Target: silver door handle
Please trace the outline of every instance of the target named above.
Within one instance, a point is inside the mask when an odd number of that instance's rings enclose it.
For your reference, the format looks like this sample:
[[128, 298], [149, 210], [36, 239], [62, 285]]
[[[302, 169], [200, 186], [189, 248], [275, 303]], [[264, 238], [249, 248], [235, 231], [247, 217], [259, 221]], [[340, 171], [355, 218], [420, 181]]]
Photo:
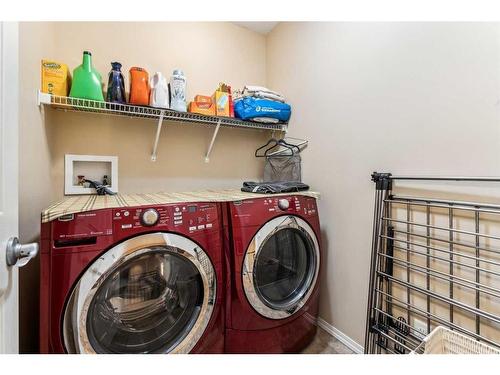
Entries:
[[39, 247], [38, 243], [31, 243], [23, 245], [19, 243], [18, 237], [12, 237], [7, 241], [6, 254], [6, 262], [8, 266], [14, 266], [21, 267], [25, 265], [34, 257], [38, 254]]

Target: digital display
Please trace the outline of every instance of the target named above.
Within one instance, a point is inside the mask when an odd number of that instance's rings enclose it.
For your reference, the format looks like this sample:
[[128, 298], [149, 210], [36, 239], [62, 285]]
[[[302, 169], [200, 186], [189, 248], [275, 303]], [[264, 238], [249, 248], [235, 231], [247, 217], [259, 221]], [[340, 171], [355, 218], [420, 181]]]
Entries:
[[196, 212], [197, 207], [195, 206], [188, 206], [188, 211], [189, 213], [193, 213]]

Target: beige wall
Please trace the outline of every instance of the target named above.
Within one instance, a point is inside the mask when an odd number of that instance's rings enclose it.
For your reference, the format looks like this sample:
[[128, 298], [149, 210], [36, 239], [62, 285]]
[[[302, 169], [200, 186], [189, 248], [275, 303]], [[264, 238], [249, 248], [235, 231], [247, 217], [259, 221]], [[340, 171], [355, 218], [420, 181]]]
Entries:
[[[52, 173], [55, 189], [53, 198], [58, 199], [63, 195], [64, 153], [82, 154], [115, 155], [119, 156], [119, 183], [121, 192], [141, 192], [186, 190], [235, 186], [239, 186], [243, 180], [259, 178], [263, 166], [253, 156], [254, 149], [269, 136], [269, 132], [248, 130], [220, 129], [209, 164], [204, 162], [204, 156], [210, 141], [214, 127], [202, 125], [192, 125], [167, 122], [160, 138], [158, 160], [154, 163], [149, 161], [156, 128], [156, 122], [143, 120], [64, 113], [52, 111], [49, 116], [54, 130], [52, 141]], [[67, 63], [72, 69], [81, 64], [82, 50], [91, 50], [94, 65], [104, 78], [108, 74], [111, 61], [120, 61], [128, 89], [128, 70], [133, 66], [141, 66], [151, 74], [159, 70], [169, 78], [174, 68], [181, 68], [187, 77], [188, 99], [197, 94], [211, 95], [220, 82], [227, 82], [235, 88], [240, 88], [249, 83], [264, 84], [266, 80], [266, 49], [264, 36], [229, 23], [55, 23], [56, 50], [52, 58]]]
[[[38, 241], [40, 222], [40, 212], [50, 202], [52, 186], [50, 171], [50, 152], [49, 148], [50, 126], [46, 125], [36, 102], [36, 91], [40, 86], [40, 61], [43, 57], [51, 55], [55, 49], [54, 26], [47, 23], [21, 23], [19, 30], [19, 51], [20, 73], [19, 82], [20, 86], [19, 119], [19, 227], [20, 240], [25, 243], [34, 241]], [[38, 347], [37, 337], [38, 327], [38, 294], [39, 262], [38, 256], [20, 270], [20, 349], [24, 352], [36, 352]]]
[[[111, 61], [121, 61], [128, 88], [128, 71], [131, 66], [142, 66], [151, 74], [158, 70], [169, 76], [174, 68], [181, 68], [187, 77], [188, 99], [197, 94], [211, 95], [221, 81], [231, 84], [233, 88], [240, 88], [246, 84], [266, 84], [266, 48], [264, 36], [229, 23], [20, 23], [20, 187], [20, 235], [24, 242], [36, 240], [39, 234], [39, 217], [42, 209], [63, 196], [64, 153], [79, 154], [114, 155], [119, 156], [119, 192], [147, 192], [230, 187], [240, 186], [242, 181], [260, 178], [262, 163], [253, 157], [253, 152], [270, 134], [266, 131], [221, 129], [215, 144], [209, 165], [203, 161], [214, 127], [202, 125], [176, 124], [165, 122], [159, 145], [158, 162], [152, 163], [150, 158], [156, 127], [155, 121], [59, 112], [48, 109], [42, 114], [36, 104], [36, 92], [40, 84], [40, 59], [48, 58], [68, 64], [71, 70], [80, 64], [83, 50], [90, 50], [93, 55], [93, 63], [106, 81]], [[38, 265], [35, 261], [21, 271], [21, 351], [37, 351]]]
[[289, 135], [310, 139], [309, 146], [304, 155], [304, 180], [322, 193], [320, 210], [327, 265], [323, 275], [320, 313], [322, 318], [357, 341], [363, 344], [368, 280], [374, 189], [369, 177], [374, 170], [405, 174], [458, 175], [500, 175], [500, 125], [499, 121], [500, 85], [500, 28], [498, 24], [455, 23], [281, 23], [268, 35], [267, 64], [268, 86], [285, 94], [292, 104], [294, 111]]

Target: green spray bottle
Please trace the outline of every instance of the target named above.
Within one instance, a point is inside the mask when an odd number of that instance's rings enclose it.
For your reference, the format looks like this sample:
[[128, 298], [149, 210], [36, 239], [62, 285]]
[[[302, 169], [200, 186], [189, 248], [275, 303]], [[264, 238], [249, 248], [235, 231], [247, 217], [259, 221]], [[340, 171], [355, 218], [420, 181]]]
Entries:
[[98, 101], [104, 101], [103, 93], [101, 83], [101, 74], [92, 66], [91, 53], [87, 51], [83, 51], [83, 61], [81, 65], [74, 69], [73, 74], [73, 80], [70, 93], [70, 97], [88, 99]]

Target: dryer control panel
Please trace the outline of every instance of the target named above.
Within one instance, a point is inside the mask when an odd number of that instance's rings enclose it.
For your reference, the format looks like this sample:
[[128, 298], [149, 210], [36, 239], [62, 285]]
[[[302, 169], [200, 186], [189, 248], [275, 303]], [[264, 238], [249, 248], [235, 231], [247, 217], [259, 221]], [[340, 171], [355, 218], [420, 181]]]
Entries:
[[255, 199], [250, 199], [231, 203], [231, 211], [232, 219], [240, 225], [259, 225], [273, 217], [285, 214], [293, 214], [305, 217], [310, 217], [318, 215], [316, 199], [308, 196], [293, 195], [289, 196], [266, 197]]
[[214, 203], [184, 203], [186, 204], [165, 205], [118, 208], [113, 210], [113, 228], [115, 233], [120, 232], [148, 228], [163, 230], [173, 230], [183, 232], [194, 233], [215, 228], [217, 225], [218, 216], [217, 205]]

